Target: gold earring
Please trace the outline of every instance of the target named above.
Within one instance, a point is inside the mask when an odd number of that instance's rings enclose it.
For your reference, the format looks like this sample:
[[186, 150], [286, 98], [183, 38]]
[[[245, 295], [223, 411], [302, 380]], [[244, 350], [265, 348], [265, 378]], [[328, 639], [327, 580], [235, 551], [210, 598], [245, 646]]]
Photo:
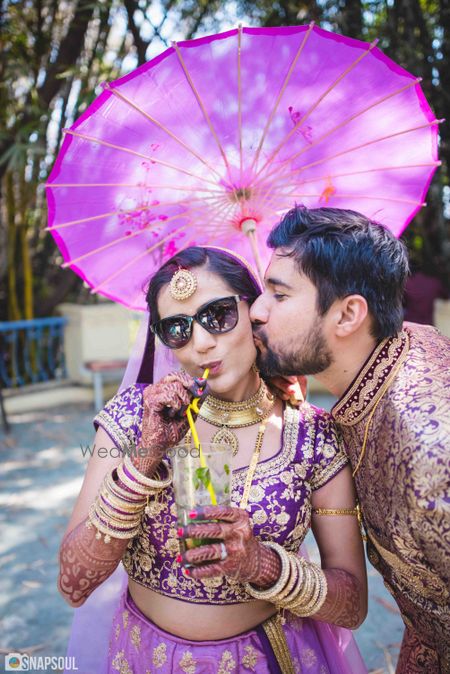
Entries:
[[254, 373], [258, 374], [260, 371], [256, 363], [257, 362], [253, 362], [251, 368]]

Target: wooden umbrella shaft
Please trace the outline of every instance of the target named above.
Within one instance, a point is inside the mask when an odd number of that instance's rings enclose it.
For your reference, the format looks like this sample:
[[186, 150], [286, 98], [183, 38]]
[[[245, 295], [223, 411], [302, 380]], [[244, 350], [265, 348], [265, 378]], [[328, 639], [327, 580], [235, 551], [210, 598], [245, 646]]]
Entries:
[[252, 251], [257, 270], [261, 283], [264, 284], [264, 272], [260, 255], [258, 246], [256, 228], [256, 221], [252, 218], [246, 218], [241, 224], [241, 228], [244, 234], [248, 237]]

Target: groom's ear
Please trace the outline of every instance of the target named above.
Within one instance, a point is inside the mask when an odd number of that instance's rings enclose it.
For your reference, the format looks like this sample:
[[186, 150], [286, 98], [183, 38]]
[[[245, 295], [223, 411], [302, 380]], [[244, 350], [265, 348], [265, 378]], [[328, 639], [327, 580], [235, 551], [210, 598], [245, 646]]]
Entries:
[[347, 337], [359, 330], [364, 322], [368, 322], [369, 314], [367, 302], [363, 296], [354, 294], [347, 296], [339, 301], [336, 314], [335, 333], [337, 337]]

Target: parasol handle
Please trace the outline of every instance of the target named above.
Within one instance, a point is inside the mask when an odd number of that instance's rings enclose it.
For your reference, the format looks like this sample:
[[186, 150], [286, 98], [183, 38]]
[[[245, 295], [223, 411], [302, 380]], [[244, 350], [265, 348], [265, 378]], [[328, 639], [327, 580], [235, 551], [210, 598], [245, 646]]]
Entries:
[[256, 230], [256, 220], [253, 218], [245, 218], [241, 223], [241, 229], [246, 236], [248, 237], [256, 266], [261, 283], [264, 285], [264, 272], [260, 255], [258, 246]]

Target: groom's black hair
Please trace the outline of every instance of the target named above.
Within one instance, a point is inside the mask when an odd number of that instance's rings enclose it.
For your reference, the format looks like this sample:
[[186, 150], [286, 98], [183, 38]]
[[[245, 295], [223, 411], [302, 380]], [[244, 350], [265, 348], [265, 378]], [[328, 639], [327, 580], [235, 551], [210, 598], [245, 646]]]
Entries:
[[395, 334], [401, 329], [403, 318], [402, 302], [404, 286], [408, 273], [408, 257], [405, 245], [383, 226], [352, 210], [329, 208], [309, 209], [303, 206], [294, 206], [274, 228], [266, 241], [271, 249], [285, 249], [282, 255], [293, 257], [297, 267], [317, 288], [317, 307], [320, 315], [324, 315], [335, 300], [355, 293], [366, 299], [372, 320], [371, 333], [378, 341]]

